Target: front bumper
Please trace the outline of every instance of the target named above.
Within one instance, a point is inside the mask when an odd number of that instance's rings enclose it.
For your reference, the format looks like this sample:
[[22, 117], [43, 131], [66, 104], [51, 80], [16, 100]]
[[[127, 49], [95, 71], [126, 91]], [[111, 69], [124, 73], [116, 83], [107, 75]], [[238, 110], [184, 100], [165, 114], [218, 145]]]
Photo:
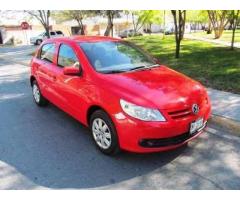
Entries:
[[[181, 146], [200, 135], [205, 127], [210, 114], [211, 109], [210, 105], [204, 107], [198, 115], [192, 115], [182, 119], [174, 120], [169, 120], [166, 122], [146, 122], [135, 119], [125, 115], [124, 113], [120, 113], [125, 116], [120, 119], [114, 119], [119, 138], [120, 147], [125, 150], [133, 152], [145, 153], [150, 152], [155, 152], [164, 151], [176, 148]], [[190, 135], [189, 131], [191, 123], [200, 118], [204, 118], [204, 126], [198, 131], [191, 135]]]
[[188, 133], [190, 132], [183, 133], [183, 134], [172, 137], [167, 138], [153, 139], [143, 139], [139, 141], [139, 145], [143, 147], [150, 148], [164, 147], [178, 145], [185, 142], [186, 141], [191, 140], [191, 138], [192, 138], [199, 133], [206, 127], [207, 122], [207, 120], [199, 130], [192, 134]]

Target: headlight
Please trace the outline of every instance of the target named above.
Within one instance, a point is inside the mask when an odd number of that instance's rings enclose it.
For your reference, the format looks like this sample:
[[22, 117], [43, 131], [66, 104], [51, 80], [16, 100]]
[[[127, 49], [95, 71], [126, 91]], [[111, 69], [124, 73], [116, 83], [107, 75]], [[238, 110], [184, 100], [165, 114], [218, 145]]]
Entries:
[[162, 114], [157, 109], [153, 109], [147, 108], [133, 104], [121, 99], [120, 102], [121, 108], [122, 106], [123, 111], [132, 117], [145, 121], [166, 121], [166, 120]]

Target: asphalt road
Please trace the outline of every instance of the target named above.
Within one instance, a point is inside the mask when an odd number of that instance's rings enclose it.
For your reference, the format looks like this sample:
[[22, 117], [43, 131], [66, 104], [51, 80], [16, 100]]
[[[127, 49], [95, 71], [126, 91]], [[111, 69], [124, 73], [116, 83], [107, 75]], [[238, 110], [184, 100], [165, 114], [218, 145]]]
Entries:
[[94, 189], [98, 188], [105, 189], [240, 189], [240, 137], [210, 123], [208, 129], [197, 139], [189, 143], [189, 145], [169, 152], [149, 154], [136, 154], [124, 152], [114, 157], [109, 157], [100, 153], [95, 147], [88, 130], [75, 120], [51, 104], [45, 108], [38, 108], [33, 101], [29, 84], [29, 67], [0, 60], [0, 189], [40, 189], [44, 188], [55, 189]]

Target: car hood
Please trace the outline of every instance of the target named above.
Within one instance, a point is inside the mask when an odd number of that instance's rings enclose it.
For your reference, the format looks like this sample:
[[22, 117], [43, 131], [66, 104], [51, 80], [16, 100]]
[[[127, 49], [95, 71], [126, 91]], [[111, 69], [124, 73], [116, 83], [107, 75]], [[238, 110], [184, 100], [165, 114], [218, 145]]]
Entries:
[[138, 105], [149, 107], [153, 107], [161, 109], [167, 109], [188, 107], [194, 103], [200, 104], [206, 94], [205, 90], [201, 84], [195, 81], [184, 75], [164, 66], [159, 67], [145, 70], [124, 73], [114, 74], [108, 74], [102, 75], [105, 81], [104, 85], [111, 89], [111, 91], [115, 91], [122, 98]]

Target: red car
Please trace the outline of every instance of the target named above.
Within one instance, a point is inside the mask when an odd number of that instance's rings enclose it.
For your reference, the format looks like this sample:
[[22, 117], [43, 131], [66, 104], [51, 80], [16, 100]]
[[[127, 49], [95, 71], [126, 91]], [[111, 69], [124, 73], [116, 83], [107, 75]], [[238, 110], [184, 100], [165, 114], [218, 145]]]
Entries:
[[160, 64], [152, 57], [138, 47], [129, 42], [123, 40], [108, 37], [92, 36], [77, 37], [50, 39], [42, 43], [31, 62], [31, 74], [30, 81], [35, 102], [40, 106], [44, 106], [49, 101], [85, 125], [90, 128], [94, 140], [98, 148], [104, 153], [109, 154], [113, 154], [122, 149], [134, 152], [152, 152], [169, 150], [180, 146], [197, 137], [205, 127], [210, 114], [211, 108], [210, 101], [206, 91], [202, 85], [186, 76]]

